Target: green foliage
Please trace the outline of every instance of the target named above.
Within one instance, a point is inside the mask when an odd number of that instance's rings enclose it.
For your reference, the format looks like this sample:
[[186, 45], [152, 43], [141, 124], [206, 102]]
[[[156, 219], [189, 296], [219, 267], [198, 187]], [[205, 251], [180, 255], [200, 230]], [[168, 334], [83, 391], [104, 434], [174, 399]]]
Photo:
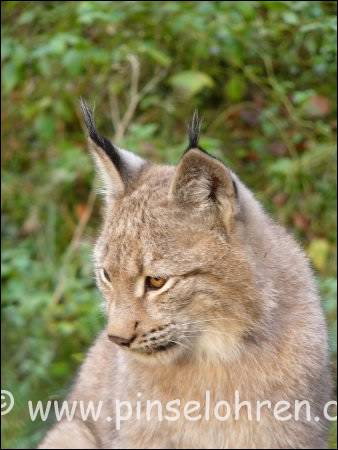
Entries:
[[212, 78], [206, 74], [202, 72], [194, 71], [184, 71], [176, 74], [170, 79], [170, 84], [175, 88], [187, 98], [192, 97], [207, 88], [212, 88], [214, 85]]
[[317, 273], [330, 328], [333, 362], [336, 354], [336, 195], [335, 190], [336, 80], [336, 2], [305, 1], [183, 2], [116, 1], [24, 2], [2, 2], [2, 170], [2, 344], [4, 364], [2, 386], [15, 394], [16, 408], [4, 419], [3, 435], [6, 448], [30, 448], [40, 439], [42, 425], [28, 421], [26, 404], [28, 399], [61, 398], [103, 321], [91, 268], [90, 252], [99, 218], [98, 202], [77, 248], [70, 255], [69, 248], [79, 223], [88, 211], [88, 197], [93, 178], [92, 163], [84, 150], [85, 144], [78, 113], [78, 99], [81, 95], [97, 105], [99, 128], [109, 136], [115, 131], [110, 121], [112, 100], [117, 97], [122, 110], [129, 104], [130, 78], [129, 56], [134, 54], [140, 63], [140, 90], [156, 76], [159, 81], [140, 99], [135, 115], [121, 144], [148, 158], [162, 162], [176, 163], [186, 144], [186, 123], [195, 107], [203, 114], [204, 131], [201, 144], [209, 151], [229, 164], [255, 192], [268, 210], [294, 233], [306, 248]]

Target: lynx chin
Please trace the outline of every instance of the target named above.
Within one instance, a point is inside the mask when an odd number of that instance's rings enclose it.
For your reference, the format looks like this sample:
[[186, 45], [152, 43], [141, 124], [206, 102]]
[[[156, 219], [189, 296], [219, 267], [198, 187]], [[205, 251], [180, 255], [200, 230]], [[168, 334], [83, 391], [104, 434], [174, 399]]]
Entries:
[[[189, 128], [189, 144], [177, 166], [158, 165], [117, 147], [98, 133], [91, 110], [83, 100], [81, 105], [88, 132], [89, 148], [104, 185], [104, 204], [103, 225], [95, 246], [94, 259], [97, 284], [104, 299], [107, 325], [90, 350], [69, 396], [68, 401], [103, 402], [99, 420], [84, 420], [78, 415], [71, 421], [63, 420], [55, 425], [40, 444], [40, 448], [66, 449], [121, 448], [134, 449], [159, 448], [326, 448], [328, 423], [323, 414], [324, 406], [330, 399], [330, 376], [326, 326], [313, 276], [306, 257], [297, 243], [266, 214], [251, 192], [229, 168], [203, 150], [198, 144], [199, 120], [195, 113]], [[164, 404], [177, 400], [183, 405], [193, 400], [201, 403], [200, 415], [204, 417], [206, 390], [214, 403], [223, 400], [232, 405], [235, 391], [247, 402], [268, 401], [273, 405], [284, 400], [292, 405], [296, 400], [309, 402], [316, 421], [301, 416], [298, 420], [276, 420], [268, 409], [262, 411], [260, 421], [250, 421], [242, 407], [238, 418], [230, 416], [226, 422], [214, 419], [187, 421], [182, 413], [179, 420], [173, 421], [142, 416], [124, 421], [118, 429], [114, 425], [112, 404], [117, 400], [136, 405], [140, 391], [144, 400], [155, 400]]]

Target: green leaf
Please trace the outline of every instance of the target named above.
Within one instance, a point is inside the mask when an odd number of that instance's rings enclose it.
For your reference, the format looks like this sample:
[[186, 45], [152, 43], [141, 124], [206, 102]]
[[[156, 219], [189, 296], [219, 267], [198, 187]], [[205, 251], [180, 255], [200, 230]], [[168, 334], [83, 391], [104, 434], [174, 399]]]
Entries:
[[312, 261], [314, 265], [318, 270], [323, 271], [326, 266], [329, 254], [330, 248], [329, 242], [325, 239], [313, 239], [307, 249], [308, 254]]
[[213, 88], [214, 82], [212, 78], [207, 74], [203, 72], [195, 71], [184, 71], [178, 73], [170, 78], [169, 82], [173, 88], [177, 90], [187, 97], [191, 97], [197, 94], [203, 90]]
[[140, 52], [146, 54], [157, 63], [160, 65], [164, 67], [168, 67], [169, 66], [171, 62], [171, 58], [162, 50], [157, 49], [159, 48], [155, 48], [153, 43], [145, 42], [147, 43], [143, 43], [140, 47]]
[[245, 79], [242, 75], [238, 74], [235, 74], [228, 80], [225, 86], [225, 93], [227, 98], [231, 101], [235, 102], [240, 100], [245, 96], [247, 89], [247, 84]]
[[85, 61], [83, 52], [81, 52], [75, 49], [68, 49], [70, 50], [66, 51], [62, 59], [62, 63], [67, 71], [73, 76], [79, 75], [83, 70], [85, 65]]
[[48, 140], [52, 138], [55, 134], [55, 123], [54, 119], [46, 114], [46, 115], [39, 115], [35, 121], [35, 129], [40, 138], [44, 140]]
[[299, 23], [299, 19], [298, 15], [291, 11], [285, 11], [282, 16], [285, 23], [289, 24], [290, 25], [296, 25]]
[[4, 93], [8, 94], [10, 92], [14, 89], [19, 82], [20, 81], [21, 75], [19, 68], [14, 64], [10, 62], [9, 62], [4, 65], [4, 67], [2, 71], [2, 84], [4, 89]]

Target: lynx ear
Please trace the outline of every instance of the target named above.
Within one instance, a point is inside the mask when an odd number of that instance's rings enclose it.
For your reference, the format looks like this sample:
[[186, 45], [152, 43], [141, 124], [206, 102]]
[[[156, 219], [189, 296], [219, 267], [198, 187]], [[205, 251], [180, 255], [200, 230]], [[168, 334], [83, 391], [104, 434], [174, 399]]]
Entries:
[[98, 172], [103, 182], [105, 195], [108, 199], [121, 195], [126, 191], [127, 186], [139, 173], [146, 163], [146, 161], [134, 154], [126, 150], [120, 149], [115, 146], [106, 138], [98, 133], [95, 123], [92, 110], [82, 98], [80, 104], [86, 127], [88, 131], [88, 137], [89, 149], [93, 157], [97, 167]]
[[170, 195], [174, 201], [186, 209], [191, 209], [197, 211], [212, 211], [213, 209], [219, 211], [229, 232], [233, 225], [234, 219], [238, 209], [237, 192], [237, 188], [230, 171], [218, 160], [209, 155], [199, 148], [191, 148], [186, 151], [177, 167], [175, 176], [171, 186]]

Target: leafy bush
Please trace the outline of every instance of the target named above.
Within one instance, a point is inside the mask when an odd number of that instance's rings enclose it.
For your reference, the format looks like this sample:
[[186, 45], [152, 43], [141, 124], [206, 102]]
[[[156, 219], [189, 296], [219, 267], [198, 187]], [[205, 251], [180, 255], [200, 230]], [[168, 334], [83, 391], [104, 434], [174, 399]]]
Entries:
[[[82, 96], [97, 104], [99, 128], [123, 145], [146, 157], [163, 162], [176, 163], [186, 144], [186, 123], [196, 106], [204, 117], [203, 146], [231, 166], [256, 193], [268, 210], [295, 233], [307, 250], [317, 272], [330, 327], [333, 361], [336, 354], [336, 222], [335, 165], [336, 105], [336, 2], [304, 1], [184, 2], [114, 1], [26, 2], [2, 2], [2, 148], [2, 311], [3, 387], [14, 392], [16, 407], [4, 420], [4, 444], [9, 448], [29, 448], [41, 438], [42, 425], [28, 421], [26, 404], [28, 399], [62, 397], [87, 348], [103, 322], [91, 269], [90, 250], [99, 218], [99, 204], [91, 193], [93, 174], [90, 159], [84, 150], [85, 144], [78, 112], [78, 98]], [[139, 85], [132, 98], [131, 66], [138, 75]], [[130, 109], [132, 120], [121, 126], [121, 114]], [[129, 108], [134, 99], [137, 107]]]

